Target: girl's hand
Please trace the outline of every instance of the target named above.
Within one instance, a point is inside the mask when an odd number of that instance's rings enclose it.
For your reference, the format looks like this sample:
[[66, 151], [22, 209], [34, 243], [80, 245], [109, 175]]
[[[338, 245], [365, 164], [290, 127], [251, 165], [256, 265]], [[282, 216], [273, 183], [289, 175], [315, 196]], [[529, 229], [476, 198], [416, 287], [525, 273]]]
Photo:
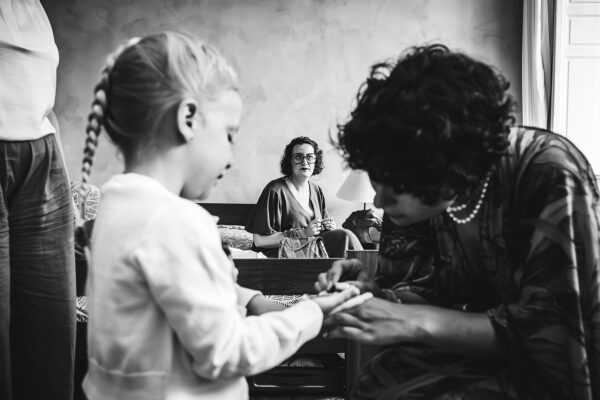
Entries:
[[332, 230], [336, 228], [336, 224], [332, 217], [328, 217], [323, 220], [322, 225], [324, 230]]
[[319, 218], [315, 218], [310, 222], [306, 228], [304, 228], [304, 234], [308, 237], [314, 236], [318, 235], [321, 231], [321, 221]]
[[[334, 289], [339, 291], [345, 289], [349, 285], [354, 286], [358, 288], [361, 294], [364, 293], [370, 292], [376, 297], [382, 298], [386, 298], [385, 294], [383, 291], [373, 279], [366, 276], [366, 274], [360, 273], [357, 280], [339, 282], [335, 284]], [[321, 293], [325, 293], [327, 292], [319, 292]]]
[[409, 306], [380, 299], [373, 298], [355, 307], [339, 312], [330, 314], [323, 325], [334, 327], [324, 335], [329, 338], [345, 338], [366, 344], [377, 345], [386, 345], [405, 342], [415, 342], [419, 341], [424, 330], [419, 327], [418, 323], [421, 319], [417, 312], [418, 306]]
[[351, 298], [356, 296], [360, 294], [359, 290], [353, 286], [349, 286], [347, 289], [327, 295], [315, 297], [312, 301], [314, 301], [318, 304], [325, 315], [326, 315], [335, 308]]

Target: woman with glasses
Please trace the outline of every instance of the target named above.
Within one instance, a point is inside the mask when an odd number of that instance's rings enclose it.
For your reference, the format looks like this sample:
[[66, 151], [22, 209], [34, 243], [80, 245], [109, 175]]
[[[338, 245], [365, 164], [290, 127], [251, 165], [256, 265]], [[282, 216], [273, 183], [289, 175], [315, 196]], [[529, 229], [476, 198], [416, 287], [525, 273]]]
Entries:
[[269, 182], [262, 192], [246, 226], [247, 231], [253, 233], [254, 249], [263, 253], [268, 257], [277, 258], [280, 242], [286, 237], [303, 238], [322, 236], [329, 257], [344, 257], [346, 249], [362, 249], [360, 242], [350, 230], [336, 228], [335, 221], [328, 214], [323, 190], [315, 183], [310, 180], [311, 176], [320, 174], [323, 169], [323, 153], [316, 142], [309, 138], [303, 136], [295, 138], [286, 146], [280, 164], [281, 172], [284, 176]]

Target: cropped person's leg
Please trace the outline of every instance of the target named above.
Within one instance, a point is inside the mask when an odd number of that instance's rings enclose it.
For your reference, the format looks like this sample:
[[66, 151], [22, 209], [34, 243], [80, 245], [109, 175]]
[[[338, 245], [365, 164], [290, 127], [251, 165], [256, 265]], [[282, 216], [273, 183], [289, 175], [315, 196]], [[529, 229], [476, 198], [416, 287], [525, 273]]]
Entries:
[[334, 258], [344, 258], [346, 250], [350, 249], [355, 250], [359, 250], [363, 248], [356, 235], [347, 229], [339, 228], [341, 229], [335, 229], [323, 232], [320, 235], [323, 239], [324, 244], [329, 257]]
[[35, 141], [22, 143], [28, 145], [20, 147], [17, 154], [19, 166], [14, 169], [15, 188], [18, 188], [9, 204], [11, 275], [11, 353], [13, 392], [15, 399], [46, 399], [67, 400], [72, 398], [73, 389], [76, 312], [75, 304], [74, 227], [73, 203], [65, 170], [53, 134]]
[[[5, 161], [0, 164], [0, 399], [12, 399], [11, 369], [10, 360], [10, 266], [9, 241], [8, 213], [6, 201], [7, 195], [5, 187], [9, 179], [7, 164]], [[7, 160], [7, 156], [5, 146], [5, 142], [0, 142], [0, 156], [3, 160]]]

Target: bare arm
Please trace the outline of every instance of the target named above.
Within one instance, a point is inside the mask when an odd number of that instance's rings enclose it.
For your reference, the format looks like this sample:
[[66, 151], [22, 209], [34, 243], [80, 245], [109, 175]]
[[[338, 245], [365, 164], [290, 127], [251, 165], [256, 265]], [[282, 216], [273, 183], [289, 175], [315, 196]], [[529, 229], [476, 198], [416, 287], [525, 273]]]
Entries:
[[421, 320], [424, 327], [425, 336], [423, 342], [432, 346], [445, 349], [460, 354], [481, 357], [499, 357], [499, 349], [494, 329], [491, 322], [485, 313], [473, 313], [465, 312], [426, 305], [413, 305], [405, 307], [415, 307], [414, 312], [422, 316]]
[[493, 357], [498, 356], [498, 347], [494, 330], [491, 323], [486, 315], [482, 313], [470, 313], [452, 310], [426, 305], [408, 305], [375, 298], [357, 307], [332, 315], [328, 319], [327, 324], [336, 324], [335, 328], [329, 333], [329, 337], [343, 337], [364, 343], [381, 345], [414, 342], [426, 344], [459, 354], [480, 357]]
[[[254, 243], [257, 247], [268, 248], [274, 248], [279, 247], [280, 242], [287, 236], [284, 232], [279, 232], [269, 235], [253, 234], [253, 239]], [[294, 228], [289, 230], [291, 236], [305, 238], [319, 234], [321, 230], [321, 219], [315, 219], [310, 222], [308, 226], [304, 228]]]
[[284, 232], [278, 232], [271, 235], [267, 235], [253, 234], [253, 240], [256, 247], [265, 248], [274, 248], [279, 247], [280, 242], [285, 238]]

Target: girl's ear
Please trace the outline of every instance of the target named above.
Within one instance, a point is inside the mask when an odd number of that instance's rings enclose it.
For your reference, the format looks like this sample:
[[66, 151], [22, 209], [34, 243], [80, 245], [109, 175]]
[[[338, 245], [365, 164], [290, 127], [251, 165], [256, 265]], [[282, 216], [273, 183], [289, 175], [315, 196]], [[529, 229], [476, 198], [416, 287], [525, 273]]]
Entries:
[[177, 111], [177, 126], [179, 134], [180, 134], [186, 143], [194, 139], [195, 134], [199, 120], [198, 116], [199, 110], [198, 105], [196, 100], [190, 98], [186, 98], [180, 102]]

